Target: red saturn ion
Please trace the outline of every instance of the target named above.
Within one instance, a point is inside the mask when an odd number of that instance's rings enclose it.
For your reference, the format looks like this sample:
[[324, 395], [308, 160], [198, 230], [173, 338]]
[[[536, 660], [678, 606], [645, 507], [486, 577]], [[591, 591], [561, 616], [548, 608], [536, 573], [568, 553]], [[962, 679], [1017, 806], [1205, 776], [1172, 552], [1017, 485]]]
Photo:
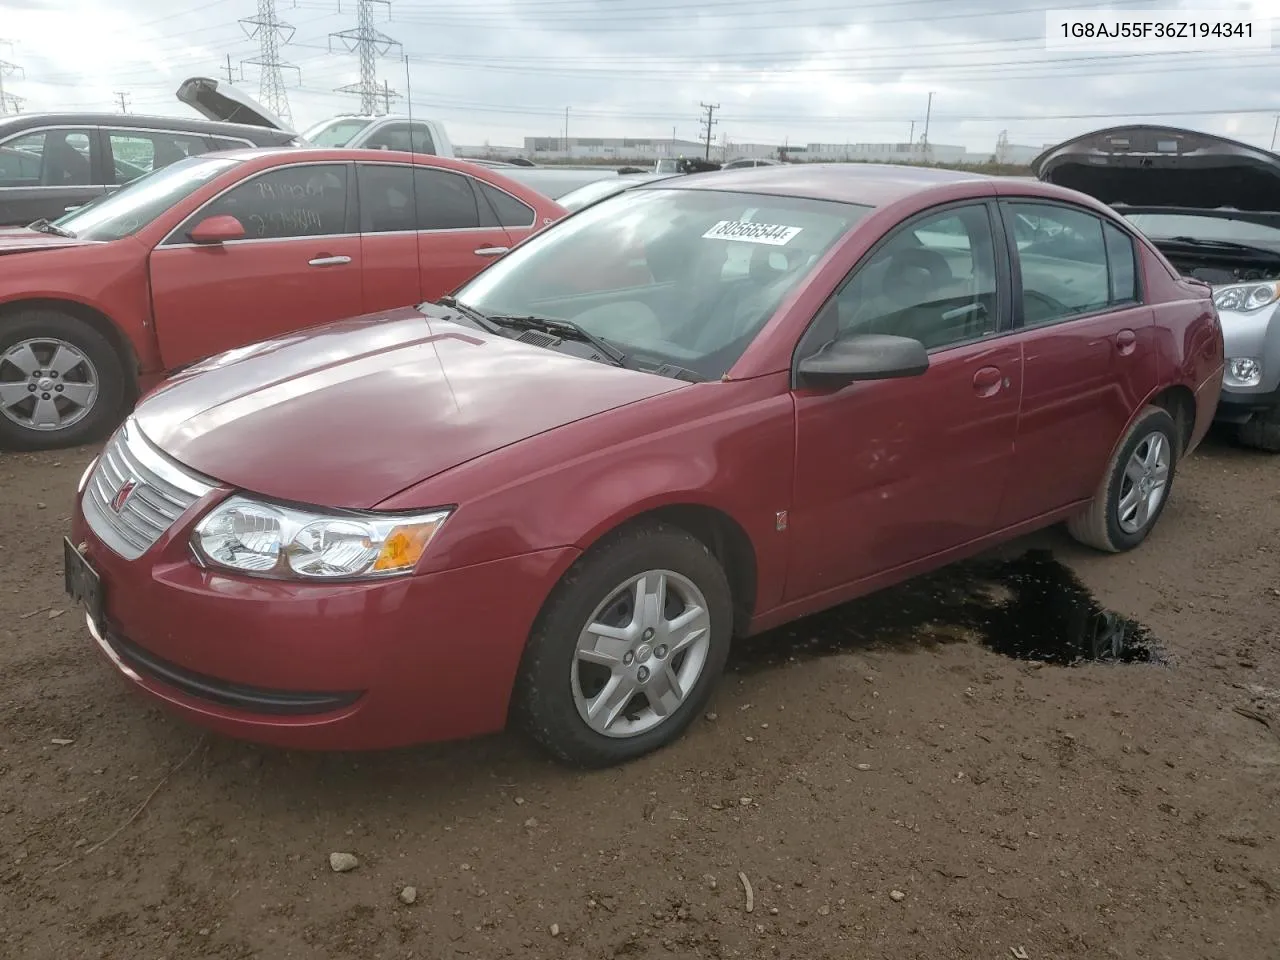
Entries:
[[205, 154], [177, 161], [60, 218], [0, 232], [0, 448], [56, 448], [102, 439], [138, 395], [169, 372], [211, 355], [315, 324], [436, 298], [453, 290], [522, 239], [566, 213], [557, 204], [487, 168], [446, 158], [371, 150], [278, 149]]
[[707, 702], [733, 641], [939, 566], [1017, 535], [1063, 521], [1078, 540], [1105, 551], [1127, 551], [1146, 539], [1168, 502], [1179, 462], [1201, 442], [1219, 398], [1224, 362], [1221, 330], [1206, 284], [1181, 278], [1149, 243], [1104, 205], [1062, 187], [953, 172], [857, 165], [796, 165], [696, 175], [637, 186], [541, 230], [440, 303], [339, 322], [213, 358], [171, 379], [142, 401], [82, 478], [65, 559], [67, 590], [87, 607], [88, 625], [102, 652], [136, 687], [193, 721], [229, 735], [296, 748], [374, 749], [497, 731], [512, 717], [561, 760], [590, 766], [622, 762], [671, 742]]

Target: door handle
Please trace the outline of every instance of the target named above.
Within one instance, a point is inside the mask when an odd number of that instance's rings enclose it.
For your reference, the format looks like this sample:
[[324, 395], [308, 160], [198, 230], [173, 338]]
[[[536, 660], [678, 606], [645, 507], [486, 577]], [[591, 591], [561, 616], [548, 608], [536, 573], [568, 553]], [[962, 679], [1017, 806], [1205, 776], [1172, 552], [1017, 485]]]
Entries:
[[475, 255], [487, 257], [492, 256], [499, 256], [509, 251], [509, 247], [501, 246], [496, 246], [492, 247], [483, 247], [473, 251]]
[[1136, 333], [1132, 330], [1128, 329], [1124, 329], [1118, 332], [1115, 339], [1119, 353], [1126, 356], [1133, 353], [1136, 348]]
[[316, 267], [335, 265], [340, 265], [350, 263], [351, 259], [349, 256], [323, 256], [309, 260], [309, 265]]
[[997, 368], [992, 366], [985, 366], [976, 371], [973, 378], [974, 391], [981, 397], [986, 398], [994, 395], [1009, 384], [1008, 378], [1003, 376], [1001, 371]]

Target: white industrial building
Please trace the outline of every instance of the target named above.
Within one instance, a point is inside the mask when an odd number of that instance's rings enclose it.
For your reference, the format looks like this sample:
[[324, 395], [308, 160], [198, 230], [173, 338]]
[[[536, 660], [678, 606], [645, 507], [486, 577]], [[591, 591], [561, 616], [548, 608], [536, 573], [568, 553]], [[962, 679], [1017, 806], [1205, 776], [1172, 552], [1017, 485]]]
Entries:
[[[961, 146], [923, 142], [877, 143], [814, 143], [799, 145], [740, 143], [725, 140], [711, 143], [711, 160], [721, 162], [743, 158], [786, 158], [799, 161], [834, 161], [896, 163], [982, 164], [994, 160], [1007, 164], [1026, 164], [1045, 148], [1010, 144], [1002, 133], [992, 151], [973, 151]], [[525, 137], [523, 147], [488, 146], [461, 146], [454, 148], [460, 156], [499, 159], [519, 156], [535, 161], [602, 161], [642, 165], [650, 165], [664, 157], [703, 157], [707, 151], [703, 142], [674, 138]]]

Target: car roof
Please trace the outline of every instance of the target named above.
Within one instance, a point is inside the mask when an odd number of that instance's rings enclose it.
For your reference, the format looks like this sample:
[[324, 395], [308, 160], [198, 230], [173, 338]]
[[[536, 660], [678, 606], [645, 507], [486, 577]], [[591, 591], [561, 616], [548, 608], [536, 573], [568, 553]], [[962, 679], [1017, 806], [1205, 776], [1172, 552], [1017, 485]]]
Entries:
[[27, 113], [0, 117], [0, 135], [27, 129], [54, 126], [103, 126], [115, 128], [134, 129], [146, 128], [165, 131], [210, 134], [223, 134], [254, 139], [274, 140], [284, 143], [296, 136], [293, 132], [253, 125], [223, 122], [194, 117], [182, 117], [102, 112], [44, 112], [40, 113]]
[[952, 185], [990, 182], [993, 178], [987, 175], [932, 167], [916, 167], [898, 164], [842, 163], [799, 163], [747, 167], [693, 174], [639, 189], [678, 189], [735, 191], [855, 203], [874, 207], [883, 206], [927, 190]]

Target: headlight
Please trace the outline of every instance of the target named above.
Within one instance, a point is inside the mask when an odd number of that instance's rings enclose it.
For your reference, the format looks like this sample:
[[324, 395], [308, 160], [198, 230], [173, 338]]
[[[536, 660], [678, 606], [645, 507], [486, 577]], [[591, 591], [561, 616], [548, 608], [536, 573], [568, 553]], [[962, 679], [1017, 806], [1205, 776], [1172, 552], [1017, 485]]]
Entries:
[[1262, 374], [1262, 365], [1260, 360], [1253, 358], [1228, 358], [1226, 365], [1226, 380], [1235, 386], [1256, 386], [1261, 382]]
[[1214, 292], [1213, 301], [1219, 311], [1250, 312], [1263, 308], [1275, 302], [1280, 296], [1280, 283], [1249, 283], [1220, 287]]
[[452, 512], [446, 508], [415, 515], [381, 515], [362, 513], [324, 513], [260, 502], [236, 495], [223, 502], [200, 521], [192, 535], [191, 545], [199, 558], [209, 564], [254, 575], [275, 578], [319, 580], [383, 578], [411, 572], [440, 526]]

